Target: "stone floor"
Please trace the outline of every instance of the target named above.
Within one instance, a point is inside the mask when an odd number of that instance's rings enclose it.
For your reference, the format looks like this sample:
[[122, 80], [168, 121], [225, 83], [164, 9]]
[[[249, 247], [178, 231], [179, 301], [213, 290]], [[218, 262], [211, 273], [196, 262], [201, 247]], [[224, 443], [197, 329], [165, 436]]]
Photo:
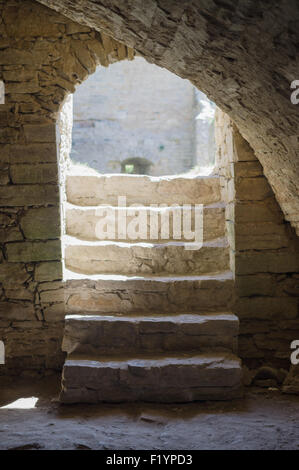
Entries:
[[[299, 449], [299, 396], [283, 395], [276, 391], [257, 389], [250, 389], [246, 394], [244, 399], [230, 402], [201, 402], [183, 405], [150, 405], [146, 404], [122, 405], [59, 405], [56, 400], [59, 389], [59, 377], [51, 377], [40, 381], [15, 379], [7, 381], [1, 378], [0, 405], [0, 449], [85, 449], [164, 449], [175, 450], [188, 449]], [[34, 409], [16, 408], [32, 404], [30, 400], [24, 401], [19, 399], [34, 397], [39, 398]], [[13, 408], [3, 408], [8, 405]], [[21, 401], [12, 405], [17, 400]]]

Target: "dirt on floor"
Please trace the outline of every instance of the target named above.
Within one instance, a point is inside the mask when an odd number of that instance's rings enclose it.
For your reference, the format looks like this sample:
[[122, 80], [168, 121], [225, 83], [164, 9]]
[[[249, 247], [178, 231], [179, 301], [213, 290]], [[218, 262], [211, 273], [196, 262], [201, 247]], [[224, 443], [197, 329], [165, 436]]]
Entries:
[[247, 389], [243, 399], [226, 402], [201, 402], [179, 405], [130, 404], [122, 405], [60, 405], [57, 399], [59, 391], [59, 377], [54, 376], [40, 380], [8, 379], [0, 378], [0, 450], [33, 449], [83, 449], [116, 450], [147, 449], [151, 450], [236, 449], [299, 449], [299, 396], [283, 395], [276, 389]]

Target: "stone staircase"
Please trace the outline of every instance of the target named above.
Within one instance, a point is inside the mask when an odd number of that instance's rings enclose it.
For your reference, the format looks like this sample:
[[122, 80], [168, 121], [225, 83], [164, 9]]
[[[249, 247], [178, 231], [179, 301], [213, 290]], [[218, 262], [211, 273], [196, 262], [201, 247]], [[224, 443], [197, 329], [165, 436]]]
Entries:
[[[165, 177], [157, 178], [135, 175], [90, 175], [86, 176], [68, 175], [66, 182], [67, 201], [66, 210], [65, 264], [66, 279], [66, 303], [67, 313], [63, 349], [68, 354], [63, 370], [61, 401], [65, 403], [83, 403], [143, 401], [154, 402], [185, 402], [210, 399], [225, 400], [241, 396], [241, 364], [237, 356], [238, 318], [230, 312], [233, 290], [232, 274], [229, 270], [229, 253], [225, 232], [225, 208], [220, 199], [219, 177]], [[176, 240], [174, 214], [170, 216], [169, 237], [165, 239], [161, 223], [156, 227], [155, 238], [151, 237], [150, 222], [171, 210], [160, 205], [203, 204], [203, 246], [196, 250], [185, 250], [186, 239]], [[109, 240], [98, 240], [97, 224], [99, 220], [99, 206], [121, 217], [125, 214], [127, 229], [135, 214], [127, 207], [117, 207], [118, 195], [125, 196], [127, 205], [139, 204], [140, 213], [146, 210], [149, 236], [135, 240], [118, 237]], [[195, 226], [195, 210], [193, 206], [191, 229]]]

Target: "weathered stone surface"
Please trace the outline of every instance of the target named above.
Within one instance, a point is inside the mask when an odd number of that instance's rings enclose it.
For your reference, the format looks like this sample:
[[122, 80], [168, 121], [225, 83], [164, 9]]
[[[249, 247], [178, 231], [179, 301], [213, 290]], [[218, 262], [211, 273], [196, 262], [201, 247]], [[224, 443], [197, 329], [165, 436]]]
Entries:
[[64, 302], [59, 302], [61, 303], [56, 303], [50, 306], [48, 306], [43, 309], [45, 321], [48, 322], [63, 322], [65, 318], [65, 306]]
[[273, 224], [269, 222], [267, 223], [257, 223], [235, 224], [234, 228], [235, 234], [235, 250], [260, 250], [277, 249], [287, 247], [289, 246], [290, 237], [287, 231], [287, 226], [284, 224]]
[[278, 206], [274, 198], [273, 197], [265, 200], [266, 201], [243, 202], [239, 202], [235, 207], [235, 216], [238, 223], [268, 223], [266, 222], [278, 223], [278, 224], [283, 222], [283, 215]]
[[23, 236], [19, 228], [17, 227], [9, 227], [1, 229], [0, 234], [0, 243], [4, 243], [14, 241], [18, 241], [23, 240]]
[[81, 176], [68, 175], [66, 183], [67, 198], [70, 203], [81, 206], [94, 206], [102, 204], [109, 205], [117, 205], [119, 196], [126, 196], [126, 203], [146, 205], [155, 204], [209, 204], [220, 201], [219, 177], [180, 177], [176, 176], [172, 177], [153, 177], [138, 175]]
[[[84, 208], [70, 206], [66, 210], [66, 234], [84, 240], [94, 240], [98, 239], [97, 230], [97, 223], [100, 222], [105, 214], [101, 215], [97, 209]], [[225, 236], [225, 207], [221, 204], [214, 204], [203, 207], [203, 237], [204, 241], [219, 238]], [[137, 210], [143, 211], [147, 220], [147, 227], [146, 231], [148, 235], [146, 239], [137, 239], [140, 241], [157, 242], [162, 240], [161, 231], [161, 218], [162, 214], [169, 213], [169, 240], [173, 242], [173, 217], [171, 208], [162, 208], [155, 210], [147, 207], [143, 207]], [[125, 208], [123, 209], [106, 205], [107, 214], [115, 214], [116, 223], [121, 211], [126, 213], [126, 230], [129, 225], [135, 216], [130, 213], [130, 209]], [[151, 238], [150, 221], [156, 216], [158, 220], [157, 234], [157, 238]], [[192, 221], [191, 230], [194, 231], [194, 208], [192, 211]], [[118, 230], [116, 225], [115, 236], [118, 241]], [[186, 240], [182, 232], [182, 241]]]
[[263, 176], [259, 178], [241, 178], [235, 180], [235, 186], [239, 200], [244, 201], [248, 201], [263, 200], [267, 198], [272, 196], [272, 191], [267, 181]]
[[211, 311], [227, 309], [231, 305], [233, 282], [230, 273], [211, 276], [182, 277], [138, 278], [132, 279], [124, 277], [123, 280], [112, 280], [103, 276], [101, 280], [71, 280], [67, 281], [65, 289], [67, 313], [78, 313], [83, 314], [104, 313], [135, 313], [139, 314], [176, 312]]
[[112, 316], [85, 316], [75, 315], [67, 316], [62, 349], [68, 353], [85, 354], [105, 354], [110, 355], [151, 352], [151, 353], [180, 351], [184, 352], [193, 350], [198, 352], [206, 350], [236, 352], [238, 330], [239, 325], [237, 317], [229, 313], [212, 314], [194, 315], [189, 314], [168, 316], [124, 316], [120, 317]]
[[64, 294], [63, 285], [59, 282], [57, 286], [54, 284], [44, 288], [44, 286], [42, 283], [41, 288], [44, 289], [42, 288], [46, 289], [40, 291], [40, 299], [41, 303], [63, 302], [64, 302]]
[[57, 164], [57, 154], [56, 143], [36, 143], [38, 144], [16, 145], [12, 146], [9, 150], [9, 159], [12, 164], [27, 163], [48, 163], [52, 162]]
[[26, 270], [24, 264], [18, 263], [9, 263], [5, 262], [0, 264], [0, 282], [6, 285], [20, 285], [26, 282], [30, 278], [30, 274]]
[[229, 161], [240, 162], [255, 162], [254, 165], [257, 161], [257, 158], [255, 154], [252, 150], [252, 148], [247, 141], [243, 138], [238, 129], [236, 125], [233, 124], [233, 135], [231, 141], [231, 151], [233, 149], [229, 156]]
[[237, 276], [235, 283], [237, 295], [240, 297], [249, 297], [259, 295], [274, 296], [276, 288], [275, 286], [275, 282], [271, 274], [254, 274], [243, 276]]
[[274, 252], [265, 250], [267, 251], [251, 251], [238, 253], [238, 262], [236, 265], [236, 274], [241, 275], [256, 273], [265, 273], [269, 272], [276, 273], [298, 272], [298, 263], [299, 251], [290, 250]]
[[6, 85], [6, 93], [35, 93], [39, 91], [39, 85], [37, 81], [35, 80], [30, 80], [32, 81], [27, 81], [23, 83], [12, 82], [8, 82]]
[[61, 349], [61, 345], [63, 330], [63, 322], [47, 324], [42, 324], [42, 322], [26, 321], [27, 328], [23, 321], [15, 321], [12, 328], [6, 330], [0, 335], [6, 346], [6, 363], [4, 367], [7, 372], [11, 375], [23, 375], [28, 370], [37, 370], [41, 375], [46, 370], [61, 370], [65, 356]]
[[288, 361], [290, 358], [290, 345], [293, 340], [294, 336], [299, 332], [297, 324], [297, 331], [276, 331], [268, 333], [261, 333], [254, 335], [254, 341], [259, 350], [273, 351], [274, 357], [287, 359]]
[[[263, 176], [263, 169], [259, 161], [257, 160], [255, 161], [249, 161], [251, 162], [243, 161], [238, 161], [234, 163], [233, 167], [234, 177], [237, 179], [242, 177], [244, 178], [248, 178], [260, 176]], [[242, 154], [239, 150], [239, 155], [242, 156]]]
[[58, 175], [58, 171], [57, 164], [47, 163], [42, 164], [34, 164], [36, 165], [25, 164], [11, 165], [11, 176], [13, 184], [25, 184], [32, 183], [30, 184], [43, 183], [53, 183], [57, 182]]
[[60, 35], [61, 33], [61, 26], [59, 21], [55, 21], [55, 17], [51, 16], [51, 15], [47, 18], [43, 11], [41, 6], [37, 5], [34, 10], [34, 17], [35, 21], [30, 22], [30, 28], [28, 28], [28, 18], [32, 17], [32, 4], [27, 2], [22, 5], [22, 9], [17, 8], [13, 8], [13, 6], [9, 6], [4, 10], [3, 15], [4, 22], [5, 21], [11, 22], [11, 32], [17, 38], [39, 37], [40, 36], [46, 37]]
[[0, 185], [6, 185], [8, 184], [10, 180], [9, 179], [9, 174], [8, 169], [4, 169], [2, 170], [1, 168], [0, 173]]
[[186, 402], [204, 399], [212, 399], [225, 400], [240, 396], [241, 372], [240, 362], [234, 355], [208, 354], [202, 356], [198, 355], [181, 357], [147, 358], [120, 360], [107, 359], [99, 360], [70, 359], [66, 361], [63, 371], [63, 385], [60, 400], [64, 403], [86, 402], [90, 403], [103, 402], [123, 402], [138, 401], [161, 402]]
[[7, 245], [7, 254], [9, 262], [25, 262], [55, 260], [59, 260], [61, 257], [61, 251], [60, 240], [48, 240], [50, 241], [38, 242], [31, 242], [15, 243], [11, 243]]
[[28, 124], [24, 126], [24, 132], [26, 141], [31, 144], [36, 142], [45, 143], [56, 143], [56, 127], [55, 123], [42, 123], [40, 124]]
[[67, 268], [72, 271], [84, 274], [99, 274], [103, 273], [128, 274], [154, 274], [165, 275], [169, 274], [184, 275], [208, 273], [226, 271], [229, 267], [229, 255], [226, 241], [208, 242], [199, 249], [195, 250], [188, 250], [183, 243], [166, 243], [162, 244], [107, 242], [87, 242], [79, 244], [75, 238], [72, 244], [67, 244], [65, 248], [65, 263]]
[[5, 207], [21, 206], [28, 205], [26, 206], [35, 205], [55, 204], [59, 202], [59, 191], [57, 186], [52, 184], [34, 185], [26, 184], [28, 185], [10, 185], [3, 187], [0, 186], [0, 195], [1, 205]]
[[0, 317], [1, 319], [13, 321], [18, 320], [27, 320], [27, 321], [36, 319], [34, 312], [34, 306], [29, 302], [23, 303], [25, 302], [0, 301]]
[[4, 213], [0, 213], [0, 224], [1, 226], [5, 226], [12, 225], [13, 223], [13, 218], [8, 214]]
[[284, 393], [293, 394], [299, 394], [299, 370], [298, 365], [296, 366], [291, 366], [291, 367], [290, 371], [285, 380], [283, 384], [283, 389], [282, 389]]
[[9, 159], [12, 164], [29, 163], [48, 163], [52, 162], [57, 164], [57, 154], [56, 143], [36, 143], [34, 144], [22, 145], [18, 145], [10, 146], [9, 153]]
[[59, 260], [58, 262], [48, 262], [40, 263], [36, 266], [35, 271], [35, 280], [38, 281], [49, 281], [60, 280], [62, 277], [62, 264]]
[[20, 220], [22, 230], [26, 238], [31, 240], [38, 239], [54, 239], [60, 237], [60, 211], [58, 206], [54, 207], [36, 208], [28, 210]]
[[6, 288], [5, 291], [5, 295], [7, 299], [22, 300], [28, 300], [32, 302], [33, 304], [34, 296], [34, 292], [30, 290], [27, 288], [16, 285], [17, 286], [10, 286], [10, 288]]
[[298, 299], [289, 297], [270, 297], [263, 296], [259, 297], [239, 298], [234, 306], [234, 310], [240, 319], [279, 319], [283, 318], [288, 319], [295, 319], [298, 315]]
[[19, 138], [19, 130], [11, 127], [4, 127], [0, 129], [0, 143], [3, 144], [12, 144], [17, 142]]

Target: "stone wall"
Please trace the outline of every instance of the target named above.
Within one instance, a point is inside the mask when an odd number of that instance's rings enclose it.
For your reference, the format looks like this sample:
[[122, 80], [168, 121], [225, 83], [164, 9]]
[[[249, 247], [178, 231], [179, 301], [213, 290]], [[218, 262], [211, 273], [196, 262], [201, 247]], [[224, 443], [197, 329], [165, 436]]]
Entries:
[[[0, 27], [0, 80], [5, 81], [6, 103], [0, 106], [0, 258], [0, 339], [5, 341], [7, 364], [0, 367], [0, 374], [8, 372], [18, 374], [24, 371], [60, 369], [63, 359], [61, 347], [64, 313], [64, 299], [61, 272], [60, 220], [56, 125], [59, 111], [69, 93], [101, 64], [105, 66], [121, 59], [132, 59], [134, 54], [131, 49], [88, 27], [77, 24], [31, 0], [0, 0], [0, 13], [2, 20]], [[289, 225], [285, 221], [271, 189], [253, 152], [228, 119], [223, 116], [219, 121], [218, 142], [222, 142], [219, 159], [223, 181], [223, 194], [228, 202], [227, 222], [231, 251], [231, 264], [236, 276], [237, 295], [235, 309], [241, 320], [240, 352], [246, 364], [254, 368], [263, 363], [287, 367], [290, 341], [299, 338], [297, 302], [298, 298], [298, 241]], [[266, 142], [259, 150], [259, 159], [266, 162], [269, 154], [277, 164], [285, 154], [278, 145], [279, 159], [275, 159], [272, 137], [270, 148]], [[250, 119], [255, 121], [255, 133], [259, 134], [260, 126], [254, 111]], [[290, 201], [290, 216], [293, 212], [292, 191], [288, 189], [287, 196]], [[258, 146], [260, 140], [254, 137], [251, 123], [250, 139]], [[275, 115], [288, 115], [283, 106]], [[200, 62], [192, 59], [191, 65]], [[273, 149], [267, 155], [266, 148]], [[278, 179], [274, 176], [274, 186]]]
[[[6, 345], [6, 365], [0, 367], [0, 374], [7, 373], [19, 374], [29, 370], [46, 370], [60, 369], [63, 362], [61, 344], [64, 322], [64, 298], [62, 281], [60, 209], [59, 200], [58, 155], [56, 128], [56, 121], [60, 107], [69, 93], [101, 64], [105, 66], [118, 60], [134, 57], [133, 51], [121, 44], [84, 26], [79, 25], [30, 0], [0, 0], [0, 16], [2, 20], [0, 27], [0, 80], [4, 80], [6, 92], [5, 104], [0, 105], [0, 317], [0, 338]], [[60, 148], [65, 148], [62, 142]]]
[[290, 344], [295, 339], [299, 339], [299, 314], [298, 309], [299, 287], [299, 240], [291, 226], [284, 219], [283, 214], [263, 173], [263, 169], [250, 146], [242, 137], [228, 116], [218, 110], [216, 120], [217, 163], [221, 177], [222, 197], [227, 202], [226, 217], [227, 230], [231, 251], [231, 265], [235, 275], [236, 295], [234, 311], [240, 318], [239, 352], [246, 365], [253, 369], [265, 364], [288, 369], [290, 365]]
[[75, 162], [84, 163], [102, 173], [121, 173], [121, 165], [124, 160], [135, 158], [146, 159], [151, 165], [147, 174], [156, 175], [178, 174], [192, 168], [195, 163], [195, 113], [194, 88], [191, 83], [166, 70], [147, 62], [140, 56], [130, 62], [126, 61], [117, 63], [106, 69], [101, 67], [80, 86], [74, 95], [74, 115], [73, 144], [71, 157]]

